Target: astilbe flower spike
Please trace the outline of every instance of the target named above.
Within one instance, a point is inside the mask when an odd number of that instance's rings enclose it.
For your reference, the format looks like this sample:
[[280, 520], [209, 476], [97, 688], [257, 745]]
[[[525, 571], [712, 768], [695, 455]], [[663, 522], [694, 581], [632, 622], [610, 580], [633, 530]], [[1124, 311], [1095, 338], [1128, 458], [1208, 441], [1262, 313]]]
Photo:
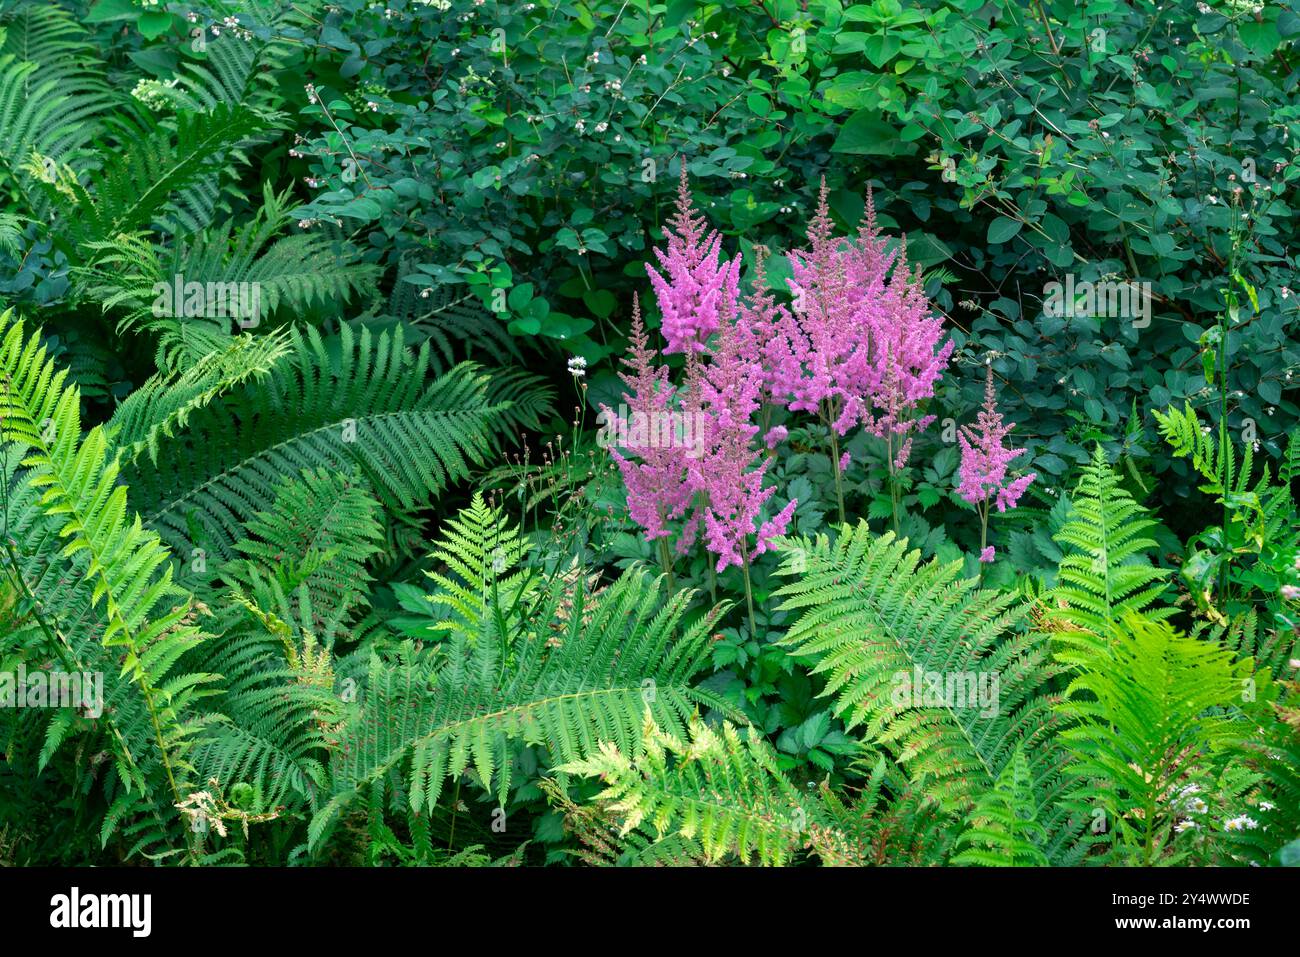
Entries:
[[996, 405], [991, 364], [987, 367], [985, 399], [975, 427], [963, 426], [957, 435], [961, 457], [957, 492], [960, 497], [977, 507], [981, 516], [982, 528], [980, 562], [992, 562], [994, 551], [987, 543], [987, 525], [990, 507], [994, 504], [999, 512], [1013, 508], [1036, 477], [1035, 472], [1007, 481], [1008, 464], [1028, 450], [1009, 447], [1005, 442], [1014, 427], [1014, 423], [1005, 423]]
[[[604, 422], [616, 426], [616, 434], [627, 438], [625, 449], [639, 458], [635, 461], [611, 445], [610, 453], [619, 469], [626, 488], [630, 517], [644, 529], [647, 541], [667, 538], [670, 534], [668, 523], [683, 517], [693, 501], [687, 465], [691, 451], [690, 442], [678, 441], [675, 426], [676, 388], [667, 381], [667, 367], [654, 365], [655, 353], [651, 348], [643, 322], [638, 298], [634, 298], [630, 339], [631, 357], [621, 360], [632, 371], [618, 373], [630, 391], [622, 395], [631, 414], [631, 422], [602, 405]], [[676, 543], [679, 553], [684, 554], [693, 542], [698, 521], [688, 523]]]
[[848, 452], [840, 455], [837, 440], [857, 425], [887, 442], [890, 474], [905, 467], [911, 448], [910, 435], [927, 427], [934, 417], [918, 415], [918, 404], [931, 397], [955, 346], [952, 341], [944, 342], [942, 318], [932, 312], [919, 275], [907, 262], [905, 245], [891, 253], [876, 223], [873, 197], [868, 191], [863, 221], [854, 240], [836, 236], [830, 216], [827, 189], [823, 179], [816, 212], [808, 227], [808, 248], [789, 254], [792, 276], [788, 283], [795, 299], [798, 335], [776, 331], [767, 352], [782, 359], [770, 376], [778, 398], [791, 410], [817, 412], [830, 429], [832, 457], [838, 460], [837, 493], [843, 515], [843, 498], [838, 476], [850, 462]]
[[740, 256], [729, 262], [721, 258], [721, 237], [716, 230], [707, 230], [704, 218], [694, 207], [688, 183], [686, 165], [683, 160], [675, 213], [668, 220], [666, 251], [655, 248], [654, 253], [663, 271], [662, 275], [647, 262], [646, 267], [662, 316], [662, 332], [667, 343], [664, 353], [703, 352], [710, 336], [718, 329], [720, 313], [734, 303], [738, 295]]
[[[798, 501], [792, 499], [777, 515], [759, 525], [760, 510], [777, 489], [762, 485], [772, 457], [754, 446], [760, 428], [752, 420], [759, 409], [762, 390], [759, 365], [748, 355], [744, 336], [734, 317], [724, 313], [715, 348], [707, 363], [691, 360], [688, 371], [692, 401], [697, 397], [703, 434], [702, 455], [690, 463], [691, 484], [698, 494], [708, 549], [717, 556], [716, 571], [721, 572], [731, 565], [742, 565], [765, 552], [772, 538], [784, 534]], [[769, 432], [764, 440], [774, 446], [778, 437]], [[755, 547], [749, 552], [749, 536], [756, 535]]]

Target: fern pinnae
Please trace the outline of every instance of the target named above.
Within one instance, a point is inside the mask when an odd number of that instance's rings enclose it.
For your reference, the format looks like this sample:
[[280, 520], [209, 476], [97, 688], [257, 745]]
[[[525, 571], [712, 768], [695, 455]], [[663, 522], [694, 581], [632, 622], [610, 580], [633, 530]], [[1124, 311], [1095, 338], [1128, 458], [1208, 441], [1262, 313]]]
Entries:
[[[169, 553], [128, 508], [125, 488], [117, 483], [118, 468], [101, 427], [81, 436], [78, 388], [65, 386], [67, 370], [56, 370], [35, 334], [25, 338], [23, 325], [4, 314], [0, 319], [0, 414], [5, 432], [0, 438], [27, 445], [23, 466], [31, 470], [31, 485], [44, 489], [39, 506], [61, 524], [62, 558], [83, 560], [91, 586], [91, 603], [104, 609], [103, 648], [124, 648], [121, 670], [139, 691], [151, 725], [158, 758], [175, 803], [183, 801], [183, 782], [177, 777], [185, 769], [190, 729], [182, 712], [197, 687], [211, 677], [199, 674], [178, 676], [172, 671], [181, 655], [205, 637], [192, 625], [188, 594], [173, 583]], [[140, 767], [134, 758], [125, 758], [129, 766]], [[146, 791], [146, 780], [135, 782]]]
[[[1042, 650], [1043, 639], [1033, 632], [1018, 633], [1029, 609], [1010, 596], [979, 588], [975, 580], [960, 578], [961, 562], [919, 564], [920, 553], [890, 533], [875, 538], [864, 523], [842, 527], [834, 546], [827, 537], [778, 539], [777, 546], [785, 557], [779, 572], [796, 579], [779, 590], [783, 610], [802, 610], [781, 642], [795, 658], [812, 658], [812, 673], [826, 675], [824, 695], [833, 699], [832, 711], [843, 719], [847, 728], [863, 727], [870, 738], [886, 747], [914, 776], [928, 780], [945, 806], [963, 807], [984, 788], [990, 787], [1019, 742], [1043, 742], [1050, 701], [1049, 685], [1056, 671]], [[924, 675], [990, 676], [999, 675], [999, 703], [986, 715], [970, 701], [921, 702], [909, 693], [898, 701], [900, 675], [909, 689], [916, 669]], [[1043, 776], [1050, 763], [1049, 751], [1039, 747], [1033, 751], [1035, 775]]]
[[[1154, 567], [1146, 553], [1157, 544], [1146, 532], [1157, 524], [1135, 500], [1125, 491], [1099, 444], [1090, 463], [1086, 466], [1072, 502], [1071, 516], [1054, 537], [1063, 549], [1056, 588], [1049, 592], [1045, 610], [1048, 616], [1075, 631], [1096, 636], [1106, 634], [1126, 613], [1145, 613], [1158, 619], [1170, 617], [1175, 610], [1154, 605], [1167, 589], [1168, 570]], [[1074, 640], [1088, 640], [1076, 634]]]

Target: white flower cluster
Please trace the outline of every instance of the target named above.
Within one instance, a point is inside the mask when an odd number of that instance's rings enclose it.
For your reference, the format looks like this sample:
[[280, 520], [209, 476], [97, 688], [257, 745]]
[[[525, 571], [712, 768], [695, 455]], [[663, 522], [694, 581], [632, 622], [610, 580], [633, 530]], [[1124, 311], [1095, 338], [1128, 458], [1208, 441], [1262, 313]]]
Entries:
[[570, 374], [576, 379], [584, 378], [586, 373], [587, 360], [581, 356], [574, 356], [568, 360], [567, 367]]
[[[244, 28], [238, 19], [232, 16], [228, 16], [222, 20], [222, 26], [230, 31], [236, 38], [244, 40], [250, 40], [254, 37], [252, 31]], [[219, 36], [220, 30], [219, 26], [213, 25], [212, 30], [214, 35]]]
[[168, 92], [177, 85], [178, 80], [174, 78], [165, 82], [147, 78], [139, 80], [132, 91], [132, 96], [154, 112], [158, 112], [168, 107], [171, 101]]

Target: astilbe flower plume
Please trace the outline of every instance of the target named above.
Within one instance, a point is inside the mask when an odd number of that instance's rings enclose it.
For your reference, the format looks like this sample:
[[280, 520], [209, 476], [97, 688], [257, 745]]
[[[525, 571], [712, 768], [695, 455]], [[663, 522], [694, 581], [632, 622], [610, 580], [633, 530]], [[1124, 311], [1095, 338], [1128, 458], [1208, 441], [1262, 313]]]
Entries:
[[[747, 565], [748, 561], [766, 551], [771, 539], [784, 534], [798, 501], [793, 499], [776, 515], [759, 525], [761, 509], [777, 489], [762, 484], [772, 457], [754, 446], [760, 428], [752, 420], [759, 409], [762, 390], [759, 365], [748, 356], [742, 331], [725, 310], [714, 350], [708, 362], [691, 361], [689, 366], [691, 403], [697, 402], [703, 438], [701, 456], [690, 463], [691, 483], [697, 495], [709, 550], [717, 556], [716, 569], [719, 573], [731, 565]], [[775, 438], [770, 431], [763, 441], [776, 445]], [[754, 548], [749, 552], [749, 536], [755, 536]]]
[[[643, 322], [638, 298], [634, 298], [629, 357], [621, 360], [631, 371], [618, 373], [630, 391], [622, 395], [634, 421], [630, 423], [606, 406], [601, 406], [605, 422], [616, 426], [617, 435], [638, 437], [639, 441], [628, 442], [627, 448], [639, 461], [627, 457], [615, 446], [610, 446], [610, 453], [618, 467], [626, 489], [630, 517], [644, 529], [647, 542], [667, 538], [670, 534], [668, 523], [682, 518], [691, 504], [693, 496], [687, 466], [691, 449], [688, 442], [659, 441], [661, 431], [676, 439], [672, 426], [677, 389], [668, 381], [666, 367], [657, 364]], [[699, 519], [688, 523], [675, 544], [680, 554], [684, 554], [693, 543]]]
[[788, 282], [794, 296], [800, 336], [790, 338], [788, 348], [772, 347], [770, 351], [788, 353], [787, 366], [772, 378], [791, 385], [786, 404], [789, 409], [823, 413], [840, 437], [859, 424], [875, 436], [889, 439], [894, 468], [902, 468], [911, 449], [907, 434], [926, 428], [934, 416], [915, 416], [916, 405], [931, 396], [954, 348], [954, 342], [943, 343], [942, 318], [933, 314], [918, 273], [909, 266], [904, 245], [892, 253], [877, 224], [873, 199], [868, 191], [863, 220], [854, 242], [835, 235], [828, 204], [828, 192], [823, 180], [817, 208], [808, 230], [808, 247], [789, 256], [793, 276]]
[[957, 492], [961, 498], [977, 507], [982, 519], [980, 562], [992, 562], [994, 550], [987, 545], [987, 521], [991, 505], [1001, 512], [1015, 506], [1028, 487], [1038, 477], [1033, 472], [1008, 481], [1007, 474], [1010, 463], [1028, 450], [1009, 447], [1006, 443], [1007, 435], [1014, 429], [1014, 423], [1005, 423], [996, 406], [992, 369], [989, 365], [986, 378], [985, 399], [975, 427], [963, 426], [957, 435], [961, 457]]
[[662, 275], [647, 262], [646, 267], [662, 316], [662, 332], [667, 343], [664, 354], [704, 352], [709, 338], [718, 329], [720, 313], [737, 299], [739, 281], [740, 255], [730, 262], [721, 258], [721, 235], [709, 229], [703, 217], [694, 207], [683, 162], [674, 215], [668, 219], [666, 252], [655, 247], [653, 251], [663, 270]]

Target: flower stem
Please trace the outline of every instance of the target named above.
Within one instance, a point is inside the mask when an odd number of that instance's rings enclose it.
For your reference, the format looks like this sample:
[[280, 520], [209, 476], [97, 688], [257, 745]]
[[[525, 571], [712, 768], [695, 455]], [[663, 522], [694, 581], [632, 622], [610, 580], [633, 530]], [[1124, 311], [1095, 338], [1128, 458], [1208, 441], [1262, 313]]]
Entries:
[[887, 447], [889, 475], [889, 487], [891, 502], [893, 529], [895, 535], [899, 535], [899, 514], [900, 498], [894, 464], [895, 456], [893, 445], [893, 435], [891, 432], [887, 438]]
[[664, 572], [667, 576], [669, 595], [671, 596], [675, 590], [675, 586], [673, 570], [673, 565], [666, 536], [658, 540], [659, 553], [660, 559]]
[[987, 531], [989, 514], [988, 501], [982, 502], [979, 509], [981, 520], [981, 532], [980, 553], [978, 565], [979, 576], [979, 580], [982, 585], [985, 563], [982, 559], [987, 546]]
[[840, 462], [840, 455], [838, 437], [833, 426], [833, 421], [826, 410], [822, 412], [823, 422], [827, 425], [831, 446], [832, 468], [835, 480], [835, 487], [837, 500], [839, 521], [843, 525], [846, 521], [846, 516]]
[[750, 562], [746, 536], [741, 542], [745, 595], [751, 636], [757, 637], [750, 571]]

